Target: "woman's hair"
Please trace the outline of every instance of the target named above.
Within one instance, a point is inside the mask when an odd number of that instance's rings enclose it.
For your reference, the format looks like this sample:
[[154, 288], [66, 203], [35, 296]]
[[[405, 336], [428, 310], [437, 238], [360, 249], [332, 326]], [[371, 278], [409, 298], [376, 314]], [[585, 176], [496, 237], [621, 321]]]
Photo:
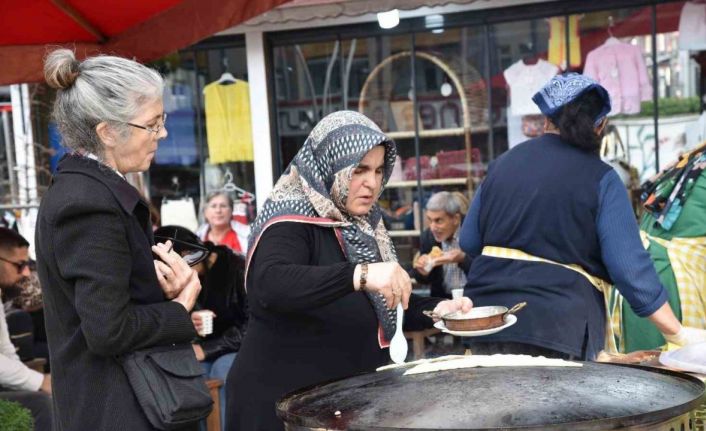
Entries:
[[72, 150], [89, 152], [101, 157], [103, 153], [103, 145], [96, 131], [96, 126], [102, 122], [107, 122], [125, 138], [130, 132], [127, 122], [139, 114], [144, 104], [162, 98], [163, 81], [158, 72], [134, 61], [119, 57], [102, 55], [88, 58], [81, 62], [76, 59], [74, 52], [68, 49], [58, 49], [49, 53], [45, 59], [44, 72], [47, 83], [57, 91], [53, 115], [62, 136], [63, 145]]
[[605, 103], [596, 90], [590, 90], [564, 106], [555, 116], [551, 118], [552, 123], [559, 129], [560, 136], [571, 145], [588, 152], [599, 152], [602, 137], [595, 133], [595, 123], [603, 108]]
[[452, 192], [442, 191], [432, 195], [427, 202], [426, 209], [430, 211], [443, 211], [452, 216], [459, 214], [464, 215], [464, 210], [463, 205], [456, 196]]
[[221, 196], [225, 197], [227, 201], [230, 208], [233, 209], [234, 205], [234, 201], [228, 193], [224, 191], [218, 190], [216, 191], [210, 192], [206, 197], [206, 201], [205, 199], [206, 204], [210, 203], [213, 199], [219, 196]]

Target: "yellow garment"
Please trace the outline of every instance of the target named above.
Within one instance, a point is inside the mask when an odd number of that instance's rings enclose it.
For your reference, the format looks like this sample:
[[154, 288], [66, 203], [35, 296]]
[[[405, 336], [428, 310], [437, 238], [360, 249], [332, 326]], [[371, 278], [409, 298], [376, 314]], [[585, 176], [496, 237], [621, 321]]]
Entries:
[[605, 335], [605, 350], [609, 353], [617, 353], [617, 347], [615, 339], [615, 335], [616, 329], [620, 328], [620, 322], [612, 319], [613, 313], [610, 306], [610, 300], [612, 285], [608, 282], [590, 274], [578, 265], [572, 264], [563, 264], [547, 259], [537, 257], [516, 249], [492, 246], [485, 246], [482, 251], [482, 255], [486, 256], [526, 261], [540, 262], [558, 265], [576, 272], [585, 277], [599, 292], [603, 293], [606, 310]]
[[706, 237], [683, 238], [677, 237], [667, 240], [649, 235], [645, 231], [640, 231], [643, 245], [647, 249], [652, 241], [666, 248], [675, 278], [681, 304], [682, 322], [684, 326], [706, 329]]
[[210, 162], [214, 164], [239, 161], [253, 161], [253, 150], [249, 93], [249, 87], [246, 81], [238, 80], [233, 84], [222, 85], [216, 82], [207, 85], [204, 90], [206, 125]]
[[[554, 17], [549, 19], [550, 35], [549, 40], [548, 61], [558, 66], [562, 69], [567, 69], [566, 54], [566, 31], [565, 27], [566, 22], [564, 17]], [[580, 66], [582, 61], [581, 57], [580, 40], [578, 27], [579, 15], [571, 15], [569, 19], [570, 35], [569, 33], [570, 61], [570, 66], [575, 68]]]

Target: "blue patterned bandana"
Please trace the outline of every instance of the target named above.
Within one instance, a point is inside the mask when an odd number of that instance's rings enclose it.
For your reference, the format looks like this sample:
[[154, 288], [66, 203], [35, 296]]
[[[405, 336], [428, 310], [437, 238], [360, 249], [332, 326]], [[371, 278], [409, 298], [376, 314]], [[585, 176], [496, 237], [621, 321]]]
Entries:
[[611, 104], [610, 97], [605, 88], [590, 78], [578, 73], [567, 73], [554, 76], [543, 88], [534, 95], [532, 99], [544, 115], [550, 118], [554, 118], [561, 110], [563, 106], [573, 101], [588, 91], [595, 89], [598, 93], [604, 102], [602, 110], [594, 120], [594, 125], [597, 127], [603, 119], [611, 110]]

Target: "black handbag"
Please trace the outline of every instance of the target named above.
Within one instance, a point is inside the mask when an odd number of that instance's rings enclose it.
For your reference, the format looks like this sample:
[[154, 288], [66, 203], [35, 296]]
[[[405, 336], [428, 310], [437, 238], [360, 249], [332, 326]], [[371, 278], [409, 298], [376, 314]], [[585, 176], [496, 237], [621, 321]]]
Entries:
[[213, 408], [213, 402], [203, 376], [203, 369], [197, 360], [190, 344], [149, 348], [122, 355], [118, 358], [126, 374], [138, 401], [152, 426], [161, 430], [175, 430], [207, 417]]

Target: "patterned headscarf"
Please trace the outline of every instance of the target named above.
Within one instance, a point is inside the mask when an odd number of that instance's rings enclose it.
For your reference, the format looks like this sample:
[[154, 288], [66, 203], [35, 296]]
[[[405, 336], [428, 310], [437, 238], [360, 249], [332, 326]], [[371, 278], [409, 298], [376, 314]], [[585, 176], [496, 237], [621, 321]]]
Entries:
[[561, 110], [565, 105], [573, 101], [590, 90], [596, 90], [603, 101], [603, 106], [599, 114], [594, 120], [594, 125], [597, 127], [603, 119], [611, 110], [611, 102], [610, 97], [606, 89], [592, 79], [584, 75], [572, 72], [554, 76], [544, 87], [534, 95], [532, 99], [544, 115], [550, 118], [554, 118]]
[[[375, 204], [366, 216], [354, 216], [346, 212], [345, 205], [353, 172], [367, 152], [378, 145], [385, 145], [385, 161], [383, 186], [387, 183], [395, 163], [396, 149], [394, 143], [370, 119], [359, 113], [351, 111], [340, 111], [328, 115], [316, 125], [293, 160], [278, 181], [254, 223], [249, 241], [247, 263], [248, 269], [253, 254], [264, 231], [273, 224], [285, 221], [306, 223], [335, 228], [340, 243], [349, 262], [355, 263], [389, 261], [397, 261], [393, 244], [384, 225], [379, 207]], [[396, 310], [388, 310], [383, 296], [366, 292], [378, 318], [379, 324], [378, 339], [381, 347], [387, 347], [395, 331]]]

